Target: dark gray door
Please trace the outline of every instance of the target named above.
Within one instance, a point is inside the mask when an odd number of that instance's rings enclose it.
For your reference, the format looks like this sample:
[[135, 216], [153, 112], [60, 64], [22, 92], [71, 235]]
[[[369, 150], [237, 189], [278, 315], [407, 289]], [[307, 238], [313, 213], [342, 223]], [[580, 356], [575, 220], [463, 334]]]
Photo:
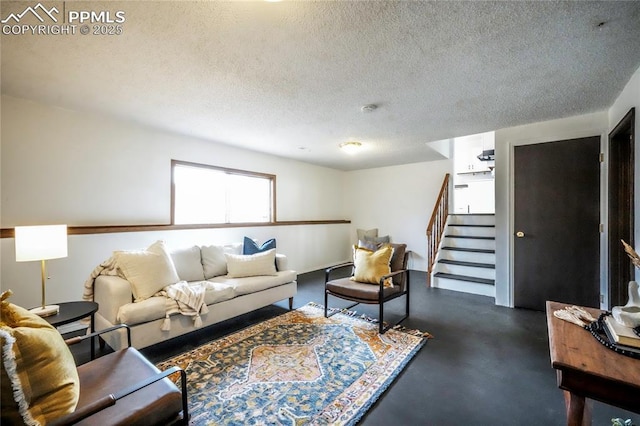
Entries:
[[620, 240], [624, 240], [635, 247], [634, 230], [634, 212], [635, 196], [634, 181], [635, 169], [634, 165], [635, 125], [635, 108], [632, 108], [609, 135], [608, 225], [608, 272], [609, 310], [613, 307], [626, 304], [628, 299], [628, 282], [634, 278], [635, 274], [633, 265], [624, 250]]
[[515, 222], [514, 249], [514, 306], [519, 307], [544, 311], [546, 299], [585, 306], [599, 307], [600, 257], [599, 253], [600, 195], [600, 137], [591, 137], [514, 147], [515, 184], [514, 193]]

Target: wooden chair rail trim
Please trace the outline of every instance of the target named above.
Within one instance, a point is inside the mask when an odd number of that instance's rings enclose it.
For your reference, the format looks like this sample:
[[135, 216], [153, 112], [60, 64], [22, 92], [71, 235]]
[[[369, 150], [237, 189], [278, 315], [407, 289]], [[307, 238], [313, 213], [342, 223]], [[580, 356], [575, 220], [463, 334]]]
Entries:
[[[121, 225], [87, 226], [69, 226], [67, 229], [68, 235], [81, 235], [111, 233], [158, 231], [202, 229], [235, 228], [246, 227], [283, 226], [316, 225], [350, 224], [351, 220], [310, 220], [308, 221], [285, 221], [269, 222], [247, 223], [215, 224], [181, 225], [157, 224], [153, 225]], [[14, 228], [2, 228], [0, 231], [0, 238], [14, 238]]]
[[449, 184], [450, 174], [446, 173], [444, 178], [443, 183], [437, 198], [429, 223], [426, 230], [427, 240], [427, 287], [431, 286], [431, 275], [440, 243], [445, 227], [448, 215], [449, 197]]

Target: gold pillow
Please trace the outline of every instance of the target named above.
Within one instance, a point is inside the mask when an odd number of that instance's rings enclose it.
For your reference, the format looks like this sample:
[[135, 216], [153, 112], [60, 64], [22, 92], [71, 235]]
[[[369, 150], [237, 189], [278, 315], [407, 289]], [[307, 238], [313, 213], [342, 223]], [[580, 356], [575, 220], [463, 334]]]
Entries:
[[[373, 251], [356, 245], [354, 248], [354, 262], [355, 270], [351, 280], [354, 281], [366, 283], [379, 284], [381, 278], [385, 275], [391, 273], [390, 262], [393, 252], [393, 247], [389, 245], [384, 245], [377, 250]], [[384, 283], [384, 287], [393, 287], [392, 278], [387, 278]]]
[[2, 413], [2, 423], [13, 424], [45, 424], [56, 418], [74, 411], [79, 399], [79, 381], [74, 358], [59, 332], [43, 319], [25, 309], [10, 303], [5, 300], [12, 292], [6, 291], [0, 297], [0, 341], [2, 352], [0, 377]]

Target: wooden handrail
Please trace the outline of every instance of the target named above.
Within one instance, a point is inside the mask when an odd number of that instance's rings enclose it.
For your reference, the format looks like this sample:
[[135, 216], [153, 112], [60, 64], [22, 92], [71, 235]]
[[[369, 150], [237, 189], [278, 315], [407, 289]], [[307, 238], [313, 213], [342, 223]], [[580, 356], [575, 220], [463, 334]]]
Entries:
[[427, 287], [431, 287], [431, 276], [434, 266], [436, 257], [438, 250], [446, 224], [448, 216], [449, 196], [449, 184], [450, 174], [446, 173], [445, 177], [437, 199], [428, 225], [426, 230], [427, 240], [427, 259], [428, 263], [427, 272]]

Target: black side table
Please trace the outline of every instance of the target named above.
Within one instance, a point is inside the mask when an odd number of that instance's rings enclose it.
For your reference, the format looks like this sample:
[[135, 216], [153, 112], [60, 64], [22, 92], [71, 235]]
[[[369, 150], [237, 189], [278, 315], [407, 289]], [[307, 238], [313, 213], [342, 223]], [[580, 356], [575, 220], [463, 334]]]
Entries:
[[[90, 331], [92, 334], [95, 330], [94, 314], [98, 309], [98, 303], [86, 301], [78, 301], [74, 302], [70, 302], [58, 303], [59, 307], [59, 311], [58, 314], [42, 318], [52, 325], [52, 326], [57, 327], [77, 321], [90, 316]], [[93, 360], [95, 357], [94, 338], [92, 336], [91, 341], [91, 359]]]

